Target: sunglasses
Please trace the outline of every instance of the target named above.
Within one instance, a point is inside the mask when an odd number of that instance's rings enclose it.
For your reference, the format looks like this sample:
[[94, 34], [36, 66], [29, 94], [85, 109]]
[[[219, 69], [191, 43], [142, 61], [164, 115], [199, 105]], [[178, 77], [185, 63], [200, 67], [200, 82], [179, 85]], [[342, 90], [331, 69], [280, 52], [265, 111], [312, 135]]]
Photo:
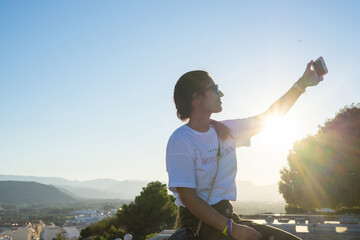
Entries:
[[211, 90], [217, 94], [219, 95], [220, 93], [220, 91], [217, 84], [215, 85], [213, 85], [197, 92], [198, 93], [200, 94], [205, 92], [209, 90]]

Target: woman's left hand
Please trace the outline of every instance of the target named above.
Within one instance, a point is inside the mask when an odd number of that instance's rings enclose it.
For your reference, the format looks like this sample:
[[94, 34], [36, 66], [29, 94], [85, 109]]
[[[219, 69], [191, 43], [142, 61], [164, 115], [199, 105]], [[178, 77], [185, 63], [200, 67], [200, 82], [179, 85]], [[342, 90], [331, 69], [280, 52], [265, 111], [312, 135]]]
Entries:
[[309, 86], [316, 86], [319, 82], [319, 81], [323, 80], [323, 77], [320, 78], [322, 79], [318, 79], [316, 75], [314, 70], [311, 69], [312, 64], [313, 66], [313, 61], [310, 61], [307, 65], [306, 69], [302, 77], [298, 80], [298, 84], [301, 85], [304, 89]]

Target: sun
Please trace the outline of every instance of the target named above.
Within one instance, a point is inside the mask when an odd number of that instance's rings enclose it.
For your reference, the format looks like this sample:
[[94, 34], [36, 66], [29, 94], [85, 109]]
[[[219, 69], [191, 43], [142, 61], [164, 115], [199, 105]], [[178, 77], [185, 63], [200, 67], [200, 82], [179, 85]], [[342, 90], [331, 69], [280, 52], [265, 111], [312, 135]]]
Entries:
[[263, 132], [261, 133], [260, 134], [262, 138], [268, 142], [268, 144], [279, 144], [292, 145], [297, 139], [299, 135], [297, 126], [297, 122], [293, 119], [289, 117], [270, 117], [266, 122], [266, 124]]
[[280, 117], [272, 117], [266, 120], [265, 131], [281, 131], [281, 129], [285, 127], [286, 128], [288, 127], [289, 123], [284, 120], [284, 118]]

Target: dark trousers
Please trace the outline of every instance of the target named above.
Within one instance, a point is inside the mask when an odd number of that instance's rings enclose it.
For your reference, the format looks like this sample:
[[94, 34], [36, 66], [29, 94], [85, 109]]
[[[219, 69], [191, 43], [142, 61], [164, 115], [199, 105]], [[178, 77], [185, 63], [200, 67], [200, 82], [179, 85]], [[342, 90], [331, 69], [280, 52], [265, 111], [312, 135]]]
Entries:
[[[239, 224], [246, 225], [260, 232], [263, 236], [263, 240], [302, 240], [294, 235], [280, 229], [265, 225], [255, 223], [249, 220], [242, 219], [237, 215], [233, 212], [233, 208], [232, 204], [228, 201], [224, 200], [212, 206], [220, 213], [229, 219], [231, 218], [235, 222]], [[180, 227], [189, 228], [196, 232], [199, 223], [199, 219], [194, 216], [187, 208], [180, 207], [179, 212], [179, 223]], [[199, 234], [199, 240], [228, 240], [234, 238], [224, 236], [220, 231], [202, 222]]]

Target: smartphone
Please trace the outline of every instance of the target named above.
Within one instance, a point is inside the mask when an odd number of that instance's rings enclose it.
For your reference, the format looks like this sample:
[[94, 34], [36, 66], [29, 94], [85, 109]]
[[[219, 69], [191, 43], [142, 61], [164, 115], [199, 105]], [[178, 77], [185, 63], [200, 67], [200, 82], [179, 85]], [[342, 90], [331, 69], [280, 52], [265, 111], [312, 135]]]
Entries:
[[314, 70], [316, 75], [319, 80], [322, 80], [322, 76], [323, 76], [328, 73], [328, 69], [327, 68], [324, 60], [323, 57], [320, 56], [319, 58], [314, 61], [313, 66]]

